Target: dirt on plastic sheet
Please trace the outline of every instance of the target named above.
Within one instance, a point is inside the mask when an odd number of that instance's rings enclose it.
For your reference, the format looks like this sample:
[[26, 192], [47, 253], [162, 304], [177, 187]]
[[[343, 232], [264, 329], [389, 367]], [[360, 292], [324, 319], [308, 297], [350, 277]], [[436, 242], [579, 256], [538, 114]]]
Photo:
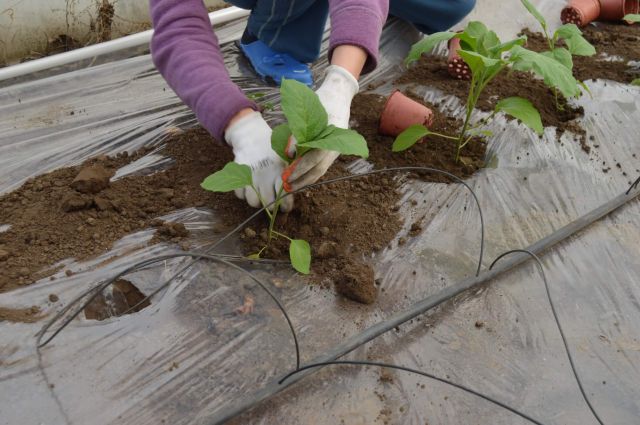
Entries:
[[116, 317], [137, 312], [149, 306], [151, 301], [144, 299], [144, 294], [132, 283], [124, 279], [119, 279], [108, 289], [102, 292], [87, 305], [84, 309], [84, 314], [87, 319], [101, 321], [111, 317]]
[[40, 313], [40, 309], [36, 306], [25, 308], [15, 309], [0, 307], [0, 322], [3, 321], [15, 322], [24, 323], [33, 323], [39, 321], [43, 317]]
[[[433, 136], [429, 136], [407, 150], [402, 152], [392, 152], [393, 137], [378, 134], [379, 117], [384, 106], [386, 98], [377, 94], [363, 93], [357, 95], [354, 99], [352, 107], [352, 128], [362, 134], [368, 142], [370, 153], [369, 160], [378, 168], [383, 168], [407, 166], [421, 166], [442, 169], [462, 178], [468, 177], [484, 166], [486, 149], [486, 142], [479, 138], [473, 140], [462, 149], [460, 162], [455, 161], [456, 146], [455, 141]], [[462, 121], [440, 112], [436, 106], [425, 102], [406, 91], [406, 95], [430, 108], [434, 114], [434, 120], [429, 130], [447, 135], [456, 135], [462, 126]], [[452, 180], [442, 174], [422, 173], [412, 173], [413, 175], [420, 174], [421, 180], [448, 183]]]
[[[183, 224], [162, 222], [157, 217], [179, 208], [190, 207], [208, 207], [221, 219], [221, 233], [230, 229], [255, 211], [230, 193], [221, 194], [204, 191], [199, 185], [203, 179], [232, 159], [231, 150], [218, 144], [202, 129], [194, 129], [170, 137], [161, 153], [176, 160], [169, 169], [149, 175], [129, 175], [114, 181], [108, 181], [117, 169], [148, 153], [150, 148], [131, 155], [94, 158], [79, 166], [60, 169], [30, 180], [17, 190], [0, 197], [0, 223], [11, 227], [0, 234], [0, 266], [4, 269], [0, 281], [0, 291], [4, 292], [29, 284], [56, 271], [52, 265], [67, 258], [87, 259], [109, 250], [114, 242], [127, 234], [150, 227], [158, 229], [152, 241], [167, 240], [184, 245], [183, 238], [189, 234]], [[280, 214], [278, 230], [293, 238], [303, 238], [311, 243], [313, 256], [311, 280], [328, 285], [348, 281], [355, 287], [349, 294], [360, 302], [372, 302], [375, 297], [373, 270], [368, 262], [372, 253], [385, 247], [401, 228], [401, 221], [395, 214], [399, 197], [392, 176], [380, 175], [342, 182], [317, 188], [296, 196], [296, 210], [289, 214]], [[267, 224], [266, 217], [260, 216], [250, 225], [258, 230], [251, 239], [251, 227], [243, 232], [246, 254], [259, 249]], [[266, 252], [271, 258], [288, 259], [287, 245], [280, 239]], [[342, 158], [325, 177], [332, 178], [349, 174], [344, 167], [348, 160]], [[354, 264], [343, 278], [345, 264]], [[65, 270], [68, 275], [74, 274], [72, 270]], [[92, 315], [102, 318], [102, 313]]]
[[[193, 187], [197, 183], [180, 174], [178, 165], [167, 171], [148, 176], [128, 176], [112, 182], [108, 179], [121, 167], [148, 153], [151, 149], [144, 149], [132, 155], [122, 154], [115, 157], [101, 157], [92, 159], [79, 166], [60, 169], [31, 179], [18, 189], [0, 197], [0, 224], [10, 226], [7, 230], [0, 233], [0, 266], [3, 272], [0, 276], [0, 292], [5, 292], [30, 283], [57, 272], [56, 263], [67, 258], [85, 259], [94, 257], [110, 249], [114, 242], [126, 235], [145, 228], [156, 226], [160, 228], [156, 240], [172, 240], [176, 242], [186, 235], [182, 228], [159, 222], [155, 217], [185, 206], [203, 204]], [[74, 274], [72, 270], [65, 270], [68, 275]]]
[[[576, 135], [584, 151], [588, 153], [590, 149], [585, 139], [585, 131], [576, 120], [584, 115], [583, 107], [576, 107], [566, 104], [566, 100], [559, 96], [559, 102], [563, 107], [562, 111], [557, 108], [553, 91], [546, 86], [543, 81], [528, 73], [514, 71], [504, 72], [499, 75], [487, 85], [479, 99], [476, 107], [483, 111], [493, 111], [497, 102], [501, 99], [514, 96], [519, 96], [530, 100], [540, 113], [543, 125], [547, 127], [552, 126], [557, 128], [556, 134], [558, 139], [567, 131]], [[417, 84], [429, 86], [442, 90], [446, 94], [458, 97], [461, 101], [465, 101], [469, 91], [470, 81], [454, 79], [448, 74], [446, 58], [432, 55], [420, 57], [418, 62], [413, 65], [395, 82], [401, 84]]]

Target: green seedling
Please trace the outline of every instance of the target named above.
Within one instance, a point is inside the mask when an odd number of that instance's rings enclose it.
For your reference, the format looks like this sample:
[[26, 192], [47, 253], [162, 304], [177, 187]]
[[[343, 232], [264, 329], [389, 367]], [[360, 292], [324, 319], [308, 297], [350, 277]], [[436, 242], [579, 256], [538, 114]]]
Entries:
[[[521, 0], [523, 5], [540, 24], [545, 38], [548, 44], [549, 50], [541, 53], [546, 56], [556, 60], [573, 72], [573, 56], [594, 56], [597, 50], [583, 37], [582, 32], [575, 24], [565, 24], [561, 26], [550, 36], [546, 20], [543, 16], [529, 0]], [[553, 88], [557, 110], [564, 110], [563, 106], [559, 104], [558, 90]], [[559, 46], [559, 42], [563, 42], [566, 47]], [[580, 83], [588, 92], [588, 88], [581, 82]]]
[[631, 85], [638, 86], [640, 86], [640, 78], [638, 79], [636, 79], [631, 82]]
[[430, 51], [439, 43], [454, 38], [459, 38], [461, 42], [460, 55], [472, 71], [469, 93], [466, 102], [466, 113], [462, 129], [457, 136], [446, 135], [435, 133], [420, 125], [410, 127], [398, 136], [393, 145], [393, 151], [401, 151], [407, 149], [425, 136], [433, 135], [456, 141], [456, 161], [460, 160], [460, 151], [476, 136], [490, 136], [491, 132], [481, 129], [500, 111], [519, 120], [540, 135], [544, 131], [539, 113], [529, 100], [519, 97], [512, 97], [500, 100], [491, 115], [475, 124], [471, 124], [472, 113], [485, 87], [499, 74], [506, 69], [515, 69], [527, 72], [532, 72], [542, 78], [547, 86], [555, 88], [567, 98], [580, 96], [581, 92], [579, 84], [568, 68], [551, 57], [525, 49], [526, 36], [522, 36], [502, 43], [496, 33], [488, 29], [483, 23], [474, 21], [469, 23], [462, 33], [442, 32], [432, 34], [414, 45], [406, 59], [407, 64], [417, 61], [421, 55]]
[[[281, 86], [281, 106], [287, 122], [274, 128], [271, 141], [273, 150], [289, 165], [314, 149], [322, 149], [334, 151], [347, 155], [354, 155], [367, 158], [369, 153], [365, 139], [355, 131], [336, 127], [328, 124], [328, 116], [317, 95], [305, 85], [293, 80], [284, 80]], [[282, 199], [287, 194], [281, 188], [272, 207], [268, 208], [256, 188], [252, 179], [252, 172], [249, 166], [230, 162], [221, 170], [207, 177], [200, 185], [207, 190], [217, 192], [227, 192], [249, 186], [257, 193], [269, 219], [268, 242], [258, 253], [252, 254], [249, 258], [259, 258], [273, 239], [283, 238], [289, 241], [289, 256], [293, 268], [304, 275], [310, 273], [311, 249], [307, 240], [293, 239], [286, 235], [275, 230], [275, 222]], [[295, 152], [287, 152], [292, 136], [296, 141]]]

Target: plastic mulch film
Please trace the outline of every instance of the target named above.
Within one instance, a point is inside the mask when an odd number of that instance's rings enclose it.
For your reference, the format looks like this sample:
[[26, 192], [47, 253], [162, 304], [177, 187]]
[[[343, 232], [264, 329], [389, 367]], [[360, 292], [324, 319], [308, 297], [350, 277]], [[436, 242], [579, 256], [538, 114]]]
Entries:
[[[295, 367], [294, 348], [288, 326], [274, 303], [245, 274], [201, 260], [138, 313], [98, 322], [79, 317], [37, 355], [35, 336], [45, 322], [27, 324], [0, 322], [0, 424], [211, 424], [220, 411], [243, 400]], [[535, 265], [530, 261], [474, 291], [469, 292], [353, 351], [346, 358], [375, 360], [416, 368], [467, 386], [519, 409], [545, 424], [597, 424], [581, 396]], [[525, 247], [625, 191], [637, 173], [640, 98], [638, 89], [611, 82], [589, 82], [593, 96], [576, 101], [586, 110], [583, 125], [596, 148], [588, 155], [566, 133], [558, 144], [554, 129], [547, 129], [542, 140], [516, 122], [495, 121], [488, 153], [493, 164], [467, 181], [477, 193], [484, 214], [487, 246], [484, 267], [505, 250]], [[148, 55], [0, 88], [0, 192], [16, 189], [27, 178], [101, 154], [109, 154], [161, 143], [168, 127], [194, 125], [193, 115], [183, 106], [155, 71]], [[555, 304], [579, 373], [593, 406], [606, 424], [632, 424], [640, 417], [640, 285], [640, 206], [635, 200], [546, 253], [542, 258]], [[374, 305], [365, 307], [348, 302], [328, 291], [313, 291], [286, 267], [257, 265], [250, 269], [267, 282], [285, 304], [299, 335], [303, 363], [412, 303], [474, 274], [479, 251], [478, 213], [472, 198], [462, 186], [417, 182], [404, 185], [401, 212], [407, 219], [400, 238], [417, 218], [422, 219], [423, 232], [400, 247], [394, 242], [372, 260], [384, 291]], [[243, 424], [371, 424], [375, 423], [440, 424], [519, 424], [528, 422], [501, 408], [450, 386], [402, 372], [350, 366], [333, 366], [321, 370], [235, 420]], [[174, 247], [162, 244], [146, 247], [154, 232], [150, 229], [126, 236], [108, 253], [82, 264], [67, 260], [78, 273], [0, 295], [0, 306], [16, 308], [38, 305], [51, 317], [57, 311], [46, 301], [49, 293], [57, 293], [63, 306], [89, 288], [144, 259], [174, 251]], [[394, 20], [383, 32], [382, 67], [362, 84], [390, 81], [415, 34], [408, 26]], [[244, 24], [236, 22], [218, 30], [233, 77], [247, 90], [267, 93], [262, 101], [274, 101], [278, 92], [257, 81], [231, 42], [240, 36]], [[169, 218], [186, 223], [197, 246], [210, 244], [216, 217], [204, 209], [186, 209], [173, 212]], [[188, 261], [176, 258], [126, 276], [144, 293], [150, 293]], [[153, 152], [118, 174], [154, 171], [171, 160]], [[248, 293], [255, 297], [255, 314], [240, 316], [232, 313]], [[602, 162], [618, 164], [630, 174], [602, 173]], [[461, 104], [448, 97], [441, 106], [461, 114]], [[444, 95], [424, 86], [420, 92], [431, 101]], [[393, 89], [386, 82], [375, 90], [386, 95]], [[222, 251], [237, 254], [233, 240]]]

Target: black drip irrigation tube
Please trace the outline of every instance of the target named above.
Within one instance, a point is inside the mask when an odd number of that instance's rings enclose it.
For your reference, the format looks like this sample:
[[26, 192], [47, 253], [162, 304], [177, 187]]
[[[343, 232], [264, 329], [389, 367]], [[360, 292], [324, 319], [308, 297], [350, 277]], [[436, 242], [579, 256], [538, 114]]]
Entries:
[[[404, 311], [397, 313], [387, 320], [380, 322], [349, 338], [337, 346], [312, 360], [310, 365], [318, 365], [291, 375], [290, 373], [279, 379], [268, 384], [262, 389], [255, 392], [245, 400], [233, 406], [221, 409], [208, 423], [213, 425], [222, 424], [253, 408], [260, 403], [272, 397], [320, 369], [323, 364], [333, 364], [338, 359], [370, 341], [385, 333], [455, 297], [468, 290], [479, 286], [527, 261], [532, 255], [537, 256], [580, 231], [619, 208], [640, 195], [638, 188], [639, 177], [626, 192], [614, 198], [526, 248], [518, 251], [508, 259], [476, 276], [465, 279], [449, 287], [414, 304]], [[582, 394], [595, 417], [601, 425], [602, 422], [585, 395], [580, 381], [577, 377]], [[574, 373], [576, 373], [572, 360], [571, 362]], [[571, 359], [570, 350], [566, 352]]]

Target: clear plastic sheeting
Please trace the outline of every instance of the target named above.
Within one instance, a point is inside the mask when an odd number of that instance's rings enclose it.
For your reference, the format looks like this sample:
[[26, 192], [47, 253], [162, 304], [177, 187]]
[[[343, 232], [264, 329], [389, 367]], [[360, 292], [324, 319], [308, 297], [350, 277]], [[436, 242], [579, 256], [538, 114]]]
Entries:
[[[274, 303], [244, 274], [211, 262], [199, 261], [139, 313], [97, 322], [79, 317], [38, 354], [34, 337], [45, 321], [29, 324], [0, 322], [0, 422], [4, 424], [211, 424], [220, 411], [243, 400], [295, 367], [295, 354], [289, 327]], [[353, 351], [347, 358], [381, 361], [423, 370], [465, 385], [508, 404], [546, 424], [596, 424], [575, 383], [537, 268], [530, 262]], [[640, 90], [611, 82], [590, 82], [591, 96], [577, 101], [586, 110], [583, 122], [590, 144], [600, 146], [587, 155], [567, 133], [558, 144], [554, 129], [547, 129], [542, 140], [515, 122], [495, 121], [488, 153], [494, 163], [467, 181], [477, 193], [484, 213], [487, 245], [484, 267], [505, 250], [525, 247], [625, 191], [637, 175], [638, 135], [640, 128]], [[194, 119], [155, 71], [148, 56], [141, 56], [0, 89], [0, 193], [15, 189], [28, 178], [59, 167], [77, 164], [91, 156], [161, 144], [169, 127], [194, 125]], [[605, 424], [632, 424], [640, 417], [640, 286], [640, 206], [634, 201], [543, 255], [542, 259], [556, 307], [588, 396]], [[414, 220], [422, 219], [423, 232], [400, 247], [395, 242], [373, 259], [383, 292], [374, 306], [355, 305], [327, 290], [313, 290], [287, 267], [255, 265], [250, 268], [282, 299], [299, 335], [303, 364], [347, 338], [421, 299], [474, 274], [479, 252], [478, 212], [470, 194], [461, 186], [411, 181], [404, 186], [401, 212], [408, 218], [398, 237], [405, 236]], [[403, 372], [348, 366], [332, 366], [320, 371], [233, 421], [242, 424], [299, 424], [303, 423], [518, 424], [527, 422], [494, 405], [449, 386]], [[175, 250], [168, 245], [145, 246], [152, 236], [152, 229], [123, 237], [108, 254], [81, 264], [68, 260], [77, 273], [0, 295], [0, 306], [16, 308], [38, 305], [50, 317], [79, 294], [137, 262]], [[382, 67], [362, 83], [364, 89], [371, 82], [379, 93], [388, 94], [399, 63], [416, 34], [406, 25], [393, 20], [382, 35]], [[277, 100], [277, 89], [261, 86], [231, 41], [240, 36], [244, 24], [235, 23], [218, 30], [232, 75], [248, 93], [265, 93], [264, 102]], [[205, 246], [219, 238], [212, 230], [217, 217], [203, 209], [184, 209], [168, 217], [186, 224], [196, 245]], [[190, 260], [178, 259], [160, 263], [127, 276], [143, 293], [150, 293]], [[144, 173], [163, 167], [167, 159], [154, 152], [118, 174]], [[256, 300], [252, 315], [232, 314], [247, 294]], [[461, 102], [448, 97], [441, 107], [460, 115]], [[433, 102], [443, 94], [426, 87], [417, 91]], [[627, 171], [602, 173], [602, 161]], [[217, 252], [238, 253], [233, 239]], [[62, 300], [53, 307], [46, 299], [53, 292]], [[317, 76], [326, 64], [321, 61], [313, 68]]]

